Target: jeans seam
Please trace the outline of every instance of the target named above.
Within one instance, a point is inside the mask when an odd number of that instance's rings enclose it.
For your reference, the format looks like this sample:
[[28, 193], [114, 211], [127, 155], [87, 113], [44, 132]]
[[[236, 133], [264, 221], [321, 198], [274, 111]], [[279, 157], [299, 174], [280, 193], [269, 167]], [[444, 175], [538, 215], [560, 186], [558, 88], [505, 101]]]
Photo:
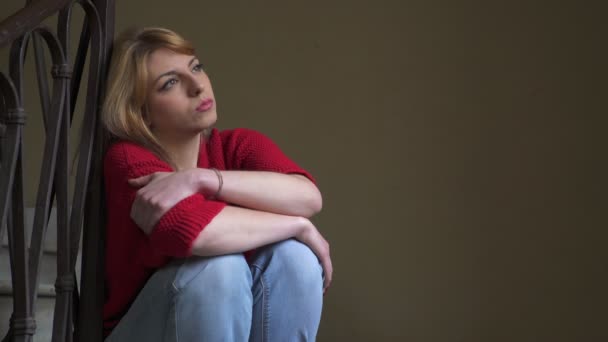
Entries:
[[263, 325], [262, 332], [262, 340], [266, 342], [270, 340], [269, 332], [271, 331], [269, 326], [271, 317], [271, 312], [269, 304], [269, 293], [270, 289], [267, 285], [266, 276], [265, 274], [259, 266], [253, 263], [251, 266], [257, 268], [261, 275], [260, 278], [260, 284], [262, 288], [262, 316], [263, 320], [262, 327]]
[[175, 295], [179, 294], [180, 290], [176, 287], [175, 282], [174, 280], [171, 284], [173, 288]]
[[263, 289], [263, 300], [264, 314], [263, 312], [264, 318], [264, 331], [265, 341], [270, 341], [270, 337], [269, 335], [270, 329], [269, 325], [270, 323], [271, 315], [269, 303], [269, 288], [267, 285], [267, 281], [265, 281], [265, 275], [266, 274], [262, 273], [261, 282]]
[[177, 268], [174, 278], [171, 284], [175, 292], [175, 294], [179, 294], [180, 293], [182, 289], [186, 288], [196, 277], [198, 277], [203, 270], [203, 268], [199, 268], [195, 274], [186, 282], [180, 287], [177, 286], [176, 282], [179, 278], [181, 281], [180, 273], [189, 261], [188, 258], [184, 258], [180, 264]]
[[177, 295], [176, 294], [173, 298], [173, 302], [174, 308], [175, 308], [173, 317], [174, 321], [174, 326], [175, 330], [174, 332], [175, 342], [179, 342], [179, 337], [178, 330], [179, 332], [178, 324], [179, 320], [178, 317], [178, 313], [179, 311], [177, 307], [178, 301]]

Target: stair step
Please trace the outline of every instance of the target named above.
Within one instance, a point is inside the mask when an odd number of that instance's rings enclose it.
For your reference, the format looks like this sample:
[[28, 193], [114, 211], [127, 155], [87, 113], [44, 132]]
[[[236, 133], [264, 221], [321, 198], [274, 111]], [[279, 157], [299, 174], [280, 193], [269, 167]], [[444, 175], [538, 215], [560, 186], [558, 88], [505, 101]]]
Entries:
[[[38, 285], [38, 297], [56, 297], [55, 286], [52, 284], [47, 284], [43, 283]], [[0, 280], [0, 296], [12, 296], [13, 292], [12, 286], [12, 282]]]
[[[57, 252], [57, 230], [56, 225], [57, 219], [56, 212], [56, 208], [53, 207], [51, 210], [51, 214], [48, 223], [46, 235], [43, 244], [43, 253], [56, 254]], [[29, 245], [35, 212], [35, 208], [25, 208], [25, 218], [26, 240]], [[4, 232], [2, 241], [0, 246], [8, 248], [8, 235], [6, 231], [6, 227], [3, 227]]]
[[[53, 254], [43, 253], [41, 261], [39, 265], [39, 283], [44, 284], [42, 283], [54, 284], [56, 277], [57, 261], [56, 256], [57, 255]], [[0, 250], [0, 282], [4, 281], [10, 283], [11, 276], [9, 252], [7, 247], [2, 247]], [[77, 273], [79, 273], [80, 265], [77, 265]], [[79, 263], [79, 259], [76, 261]]]

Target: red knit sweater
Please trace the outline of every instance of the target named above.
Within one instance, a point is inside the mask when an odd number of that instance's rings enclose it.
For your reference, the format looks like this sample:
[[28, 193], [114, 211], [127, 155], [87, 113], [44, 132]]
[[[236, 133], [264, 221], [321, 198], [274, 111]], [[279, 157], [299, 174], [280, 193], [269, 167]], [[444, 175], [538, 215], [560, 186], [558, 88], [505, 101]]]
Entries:
[[[103, 310], [104, 328], [104, 335], [108, 335], [127, 310], [154, 271], [165, 265], [174, 257], [186, 257], [190, 255], [193, 242], [200, 232], [225, 206], [225, 202], [208, 200], [201, 194], [196, 194], [182, 200], [165, 214], [156, 225], [152, 233], [148, 236], [138, 227], [130, 217], [131, 206], [138, 190], [128, 185], [127, 180], [159, 171], [173, 171], [171, 167], [146, 149], [133, 143], [121, 141], [110, 146], [104, 158], [104, 171], [107, 207], [106, 247], [105, 260], [105, 301]], [[216, 168], [222, 170], [251, 170], [301, 174], [313, 180], [310, 174], [305, 171], [283, 154], [279, 148], [267, 137], [253, 130], [243, 129], [226, 130], [221, 132], [214, 128], [207, 142], [202, 142], [199, 154], [198, 168]]]

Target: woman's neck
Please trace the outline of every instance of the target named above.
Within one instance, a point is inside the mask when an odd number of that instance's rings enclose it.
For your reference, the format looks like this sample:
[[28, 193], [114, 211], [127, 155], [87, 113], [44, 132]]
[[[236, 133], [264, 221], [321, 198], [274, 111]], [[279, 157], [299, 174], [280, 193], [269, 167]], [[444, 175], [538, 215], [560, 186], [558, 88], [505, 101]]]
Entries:
[[177, 171], [194, 168], [197, 168], [201, 139], [201, 133], [185, 139], [173, 140], [170, 142], [162, 141], [163, 147], [170, 156], [175, 164], [176, 170]]

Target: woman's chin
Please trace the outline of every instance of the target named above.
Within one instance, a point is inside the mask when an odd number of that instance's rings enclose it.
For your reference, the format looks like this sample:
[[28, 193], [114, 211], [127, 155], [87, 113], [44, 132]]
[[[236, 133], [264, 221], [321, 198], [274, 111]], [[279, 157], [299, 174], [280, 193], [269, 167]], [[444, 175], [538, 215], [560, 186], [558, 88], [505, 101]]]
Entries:
[[209, 112], [200, 113], [201, 115], [198, 119], [198, 124], [205, 129], [209, 128], [215, 124], [217, 120], [217, 114], [214, 108], [213, 109], [208, 111]]

